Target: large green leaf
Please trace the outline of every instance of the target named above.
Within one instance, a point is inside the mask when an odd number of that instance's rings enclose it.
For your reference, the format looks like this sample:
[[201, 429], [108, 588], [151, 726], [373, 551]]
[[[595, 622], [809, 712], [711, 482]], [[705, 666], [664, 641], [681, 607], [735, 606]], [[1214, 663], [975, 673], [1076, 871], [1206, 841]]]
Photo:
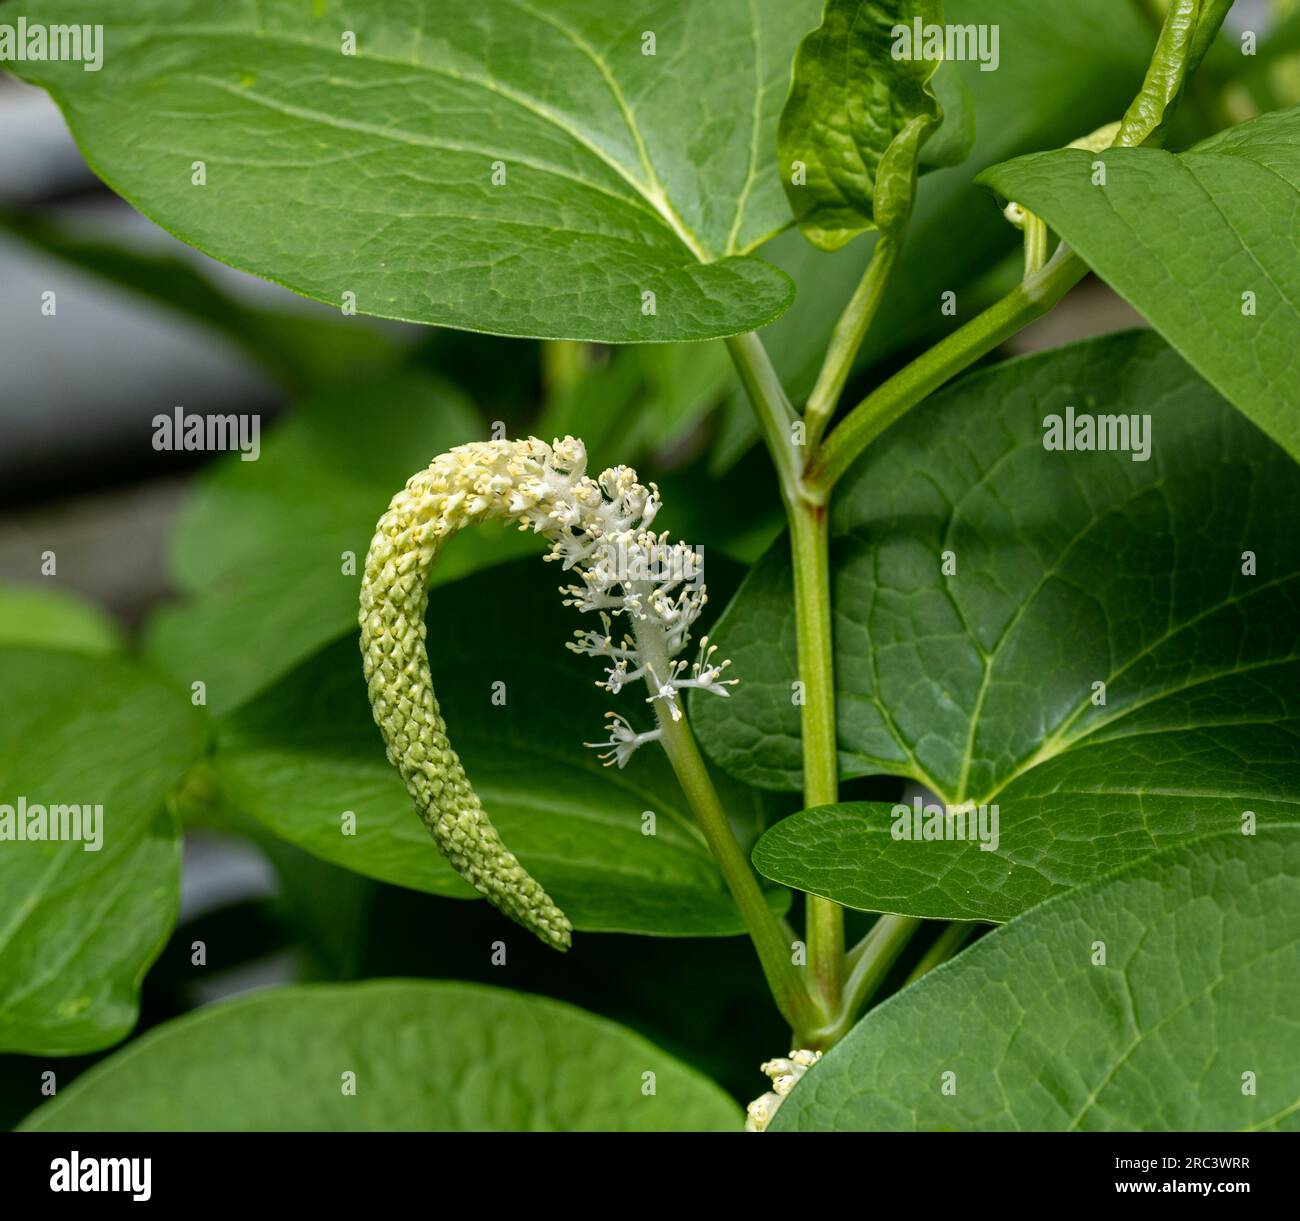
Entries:
[[[919, 152], [944, 116], [930, 82], [939, 63], [910, 47], [914, 19], [928, 26], [942, 21], [942, 0], [826, 0], [822, 24], [805, 38], [795, 56], [790, 93], [778, 126], [778, 157], [786, 193], [804, 236], [821, 250], [836, 250], [867, 229], [900, 232], [910, 214]], [[909, 39], [908, 55], [896, 57], [894, 29], [901, 27]]]
[[[530, 558], [434, 591], [428, 618], [432, 672], [451, 741], [504, 840], [580, 929], [684, 936], [737, 934], [745, 929], [666, 762], [655, 747], [643, 749], [624, 770], [605, 768], [583, 742], [598, 740], [610, 699], [593, 686], [599, 671], [566, 650], [580, 616], [561, 605], [550, 569]], [[370, 712], [355, 643], [350, 637], [329, 649], [219, 726], [216, 766], [223, 787], [235, 804], [278, 835], [332, 862], [387, 882], [444, 895], [471, 897], [473, 893], [438, 853], [384, 751]], [[742, 839], [750, 843], [763, 826], [764, 805], [752, 790], [730, 785], [723, 793]], [[629, 690], [620, 710], [636, 718], [639, 698]], [[342, 812], [356, 814], [356, 835], [342, 834]], [[655, 813], [655, 834], [643, 832], [643, 812]], [[493, 702], [493, 683], [503, 681], [505, 704]], [[777, 890], [772, 903], [784, 907], [789, 894]]]
[[1297, 1130], [1300, 1126], [1300, 1069], [1295, 1054], [1296, 981], [1300, 975], [1300, 835], [1294, 827], [1216, 837], [1160, 853], [1114, 877], [1058, 897], [979, 941], [962, 955], [874, 1010], [802, 1080], [777, 1113], [774, 1129], [1041, 1130]]
[[[204, 681], [208, 708], [216, 715], [236, 708], [325, 645], [356, 628], [360, 572], [378, 517], [410, 475], [451, 446], [486, 437], [486, 427], [463, 397], [439, 381], [420, 374], [401, 373], [355, 388], [333, 392], [304, 404], [293, 417], [264, 440], [259, 460], [245, 463], [238, 454], [228, 455], [206, 472], [176, 531], [172, 559], [173, 576], [188, 598], [178, 606], [164, 608], [151, 623], [147, 644], [150, 655], [183, 685]], [[475, 568], [538, 548], [520, 533], [480, 533], [456, 541], [436, 571], [435, 581], [450, 581]]]
[[102, 1048], [124, 1037], [137, 1021], [140, 980], [161, 949], [174, 922], [178, 903], [180, 848], [174, 820], [164, 807], [164, 795], [202, 747], [202, 723], [185, 701], [127, 663], [69, 652], [0, 649], [0, 689], [6, 706], [0, 728], [0, 828], [19, 817], [19, 801], [31, 806], [102, 806], [102, 816], [83, 828], [83, 840], [17, 840], [5, 829], [0, 848], [0, 1049], [47, 1054], [69, 1054]]
[[[522, 954], [512, 945], [510, 986], [557, 997], [626, 1025], [721, 1083], [744, 1102], [752, 1098], [755, 1068], [771, 1056], [771, 1046], [784, 1046], [790, 1029], [776, 1009], [749, 938], [666, 939], [646, 937], [604, 936], [584, 939], [578, 954], [538, 954], [549, 948], [538, 942]], [[424, 900], [447, 914], [441, 923], [448, 929], [437, 950], [437, 971], [453, 977], [500, 983], [500, 970], [490, 966], [480, 947], [493, 938], [486, 924], [497, 915], [487, 904], [466, 905]], [[421, 898], [389, 887], [384, 896], [409, 902]], [[418, 962], [411, 972], [430, 970]]]
[[[832, 565], [841, 776], [892, 774], [912, 777], [947, 803], [997, 803], [1001, 840], [995, 852], [967, 842], [892, 839], [888, 809], [811, 812], [777, 839], [803, 835], [806, 860], [770, 869], [775, 877], [839, 898], [848, 873], [837, 836], [852, 836], [854, 871], [845, 901], [871, 909], [956, 918], [1005, 920], [1047, 896], [1179, 839], [1236, 825], [1248, 808], [1263, 822], [1292, 817], [1300, 794], [1300, 540], [1294, 464], [1151, 333], [1133, 333], [1083, 343], [978, 372], [908, 416], [854, 467], [838, 490], [832, 516]], [[728, 769], [749, 782], [794, 789], [800, 782], [799, 711], [790, 701], [797, 677], [787, 547], [783, 539], [755, 569], [713, 633], [741, 682], [723, 710], [695, 701], [696, 728], [707, 749]], [[1044, 421], [1069, 407], [1081, 414], [1138, 413], [1151, 416], [1149, 461], [1125, 452], [1046, 451]], [[956, 560], [955, 576], [941, 573], [945, 552]]]
[[[486, 903], [468, 903], [380, 884], [326, 862], [269, 835], [256, 836], [274, 864], [282, 887], [274, 908], [289, 937], [307, 958], [304, 982], [417, 977], [504, 986], [565, 1001], [629, 1027], [747, 1100], [753, 1095], [755, 1069], [789, 1038], [789, 1028], [774, 1007], [754, 949], [747, 938], [667, 938], [615, 935], [582, 938], [576, 952], [559, 955], [536, 938], [509, 938], [507, 968], [495, 963], [487, 948], [503, 934], [500, 913]], [[4, 1079], [0, 1071], [0, 1126], [6, 1119]], [[186, 954], [177, 972], [192, 975]], [[15, 1124], [32, 1104], [28, 1102], [9, 1122]]]
[[[790, 221], [770, 151], [794, 43], [816, 21], [816, 0], [714, 0], [708, 5], [637, 0], [612, 6], [602, 0], [389, 0], [381, 6], [342, 0], [232, 0], [214, 8], [207, 0], [21, 0], [6, 11], [39, 22], [102, 22], [108, 46], [102, 73], [87, 73], [80, 63], [19, 65], [57, 100], [93, 169], [134, 205], [175, 235], [226, 262], [338, 306], [350, 292], [362, 313], [503, 334], [626, 342], [702, 339], [754, 329], [779, 316], [793, 296], [788, 278], [748, 253]], [[195, 161], [206, 163], [206, 186], [191, 185]]]
[[[1296, 252], [1300, 206], [1300, 107], [1261, 116], [1177, 154], [1149, 148], [1108, 150], [1104, 155], [1068, 149], [1025, 157], [985, 172], [982, 180], [1042, 216], [1209, 381], [1299, 461], [1300, 417], [1293, 390], [1300, 379], [1300, 261]], [[1105, 163], [1105, 184], [1094, 185], [1093, 162]]]
[[155, 1030], [91, 1070], [26, 1119], [24, 1129], [49, 1131], [268, 1130], [355, 1131], [392, 1130], [475, 1131], [528, 1130], [739, 1130], [740, 1108], [721, 1088], [631, 1031], [566, 1004], [496, 988], [439, 982], [381, 981], [276, 989], [201, 1010]]

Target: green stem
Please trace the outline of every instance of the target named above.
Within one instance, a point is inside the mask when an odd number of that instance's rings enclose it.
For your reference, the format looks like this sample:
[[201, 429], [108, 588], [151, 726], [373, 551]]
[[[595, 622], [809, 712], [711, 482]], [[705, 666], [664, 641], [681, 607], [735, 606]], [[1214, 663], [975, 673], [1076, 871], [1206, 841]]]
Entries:
[[[804, 806], [833, 804], [838, 798], [836, 733], [829, 568], [829, 530], [826, 506], [803, 482], [791, 426], [797, 418], [758, 336], [749, 334], [726, 341], [748, 393], [778, 472], [789, 524], [795, 576], [798, 676], [803, 685], [804, 701], [801, 710], [804, 775]], [[843, 912], [838, 904], [809, 895], [807, 903], [808, 966], [817, 1000], [829, 1015], [839, 1008], [844, 966]], [[810, 1039], [804, 1046], [821, 1046], [820, 1041]]]
[[656, 701], [656, 714], [663, 732], [661, 742], [732, 895], [741, 911], [776, 1004], [796, 1033], [797, 1041], [826, 1024], [792, 959], [791, 946], [779, 920], [768, 905], [749, 862], [732, 831], [686, 718], [675, 720], [661, 711]]
[[[777, 1007], [799, 1036], [824, 1024], [825, 1018], [793, 960], [789, 925], [775, 916], [764, 897], [748, 858], [735, 837], [684, 713], [678, 706], [676, 718], [662, 699], [652, 700], [661, 735], [660, 741], [706, 840], [708, 846], [743, 917]], [[671, 672], [663, 635], [643, 628], [635, 619], [633, 630], [648, 671], [647, 687], [653, 693]]]
[[783, 499], [788, 509], [803, 498], [804, 492], [800, 475], [803, 464], [795, 438], [794, 426], [798, 419], [758, 334], [750, 332], [725, 340], [757, 418], [761, 431], [777, 472]]
[[1087, 272], [1086, 264], [1062, 243], [1048, 263], [1038, 272], [1025, 278], [1013, 291], [879, 386], [851, 411], [821, 445], [804, 477], [808, 493], [826, 498], [837, 481], [867, 446], [931, 393], [1033, 321], [1047, 313]]
[[[826, 506], [801, 503], [792, 509], [790, 518], [799, 676], [802, 687], [801, 727], [804, 804], [806, 808], [835, 803], [838, 799], [837, 743], [830, 578], [829, 573], [829, 514]], [[829, 1012], [838, 1011], [843, 984], [844, 956], [843, 910], [838, 904], [810, 894], [807, 898], [808, 965], [817, 990]]]
[[843, 1001], [836, 1019], [825, 1036], [830, 1043], [838, 1041], [852, 1027], [859, 1014], [883, 982], [891, 967], [923, 922], [918, 919], [894, 915], [881, 915], [850, 956], [851, 970], [844, 989]]
[[1123, 116], [1115, 144], [1120, 147], [1135, 147], [1149, 141], [1165, 121], [1185, 86], [1188, 76], [1188, 58], [1192, 55], [1200, 13], [1198, 0], [1171, 0], [1164, 16], [1142, 86]]
[[805, 410], [805, 443], [811, 453], [815, 450], [835, 410], [861, 345], [878, 310], [898, 259], [899, 243], [883, 232], [878, 238], [862, 280], [835, 327], [822, 368]]
[[971, 922], [950, 922], [931, 945], [904, 982], [904, 987], [909, 985], [956, 954], [979, 926]]

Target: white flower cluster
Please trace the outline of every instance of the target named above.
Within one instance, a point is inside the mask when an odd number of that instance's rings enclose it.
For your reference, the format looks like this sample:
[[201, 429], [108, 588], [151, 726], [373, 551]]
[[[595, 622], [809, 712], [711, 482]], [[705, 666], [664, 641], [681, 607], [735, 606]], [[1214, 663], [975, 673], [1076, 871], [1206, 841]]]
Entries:
[[[657, 487], [641, 485], [633, 468], [622, 466], [607, 469], [594, 479], [585, 474], [585, 446], [571, 437], [547, 447], [531, 442], [542, 469], [536, 479], [515, 484], [508, 512], [553, 541], [547, 557], [575, 575], [575, 582], [561, 588], [567, 604], [600, 615], [601, 629], [578, 631], [569, 646], [574, 652], [606, 660], [605, 678], [597, 684], [614, 695], [636, 679], [644, 680], [659, 716], [681, 719], [680, 693], [693, 687], [726, 697], [736, 681], [722, 678], [730, 662], [713, 660], [717, 649], [704, 638], [693, 662], [678, 657], [691, 641], [691, 629], [707, 602], [698, 553], [684, 543], [669, 544], [667, 533], [657, 534], [649, 529], [662, 504]], [[607, 742], [586, 744], [602, 750], [605, 763], [624, 767], [637, 747], [661, 737], [662, 729], [639, 733], [626, 718], [610, 712]], [[615, 638], [614, 618], [624, 615], [631, 630]]]
[[763, 1064], [760, 1070], [772, 1080], [774, 1088], [747, 1106], [746, 1131], [763, 1131], [768, 1127], [784, 1099], [811, 1066], [822, 1058], [822, 1051], [792, 1050], [787, 1058], [777, 1058]]

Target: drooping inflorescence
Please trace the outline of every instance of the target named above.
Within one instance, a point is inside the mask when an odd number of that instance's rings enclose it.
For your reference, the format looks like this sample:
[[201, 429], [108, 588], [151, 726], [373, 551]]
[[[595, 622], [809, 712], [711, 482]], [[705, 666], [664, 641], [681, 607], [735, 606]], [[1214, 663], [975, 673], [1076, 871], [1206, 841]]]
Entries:
[[[470, 443], [441, 455], [409, 481], [380, 520], [366, 560], [361, 593], [361, 645], [371, 704], [388, 751], [432, 837], [456, 870], [497, 907], [558, 950], [570, 946], [571, 924], [545, 891], [506, 848], [481, 805], [449, 740], [431, 682], [424, 627], [429, 572], [449, 537], [465, 527], [492, 520], [515, 521], [551, 540], [548, 558], [574, 574], [574, 582], [562, 589], [568, 604], [599, 613], [603, 631], [578, 632], [572, 650], [610, 660], [602, 686], [614, 694], [635, 679], [645, 680], [658, 717], [680, 718], [680, 691], [700, 687], [725, 696], [732, 681], [721, 679], [727, 662], [715, 664], [706, 639], [694, 664], [677, 659], [706, 600], [698, 558], [689, 548], [647, 530], [660, 505], [657, 488], [641, 486], [630, 467], [610, 468], [596, 478], [585, 475], [586, 455], [582, 442], [568, 437], [550, 447], [537, 439]], [[624, 718], [612, 716], [606, 761], [623, 766], [637, 746], [660, 737], [660, 729], [638, 733]], [[630, 621], [631, 632], [615, 644], [611, 620], [621, 614]]]

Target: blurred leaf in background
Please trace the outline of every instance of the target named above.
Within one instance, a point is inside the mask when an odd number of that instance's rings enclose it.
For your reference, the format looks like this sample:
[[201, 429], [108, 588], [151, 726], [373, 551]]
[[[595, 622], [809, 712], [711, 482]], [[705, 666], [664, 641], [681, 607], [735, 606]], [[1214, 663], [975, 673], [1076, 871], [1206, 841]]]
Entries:
[[125, 639], [111, 616], [84, 599], [55, 587], [45, 586], [0, 584], [0, 648], [58, 649], [97, 655], [119, 653], [125, 648]]
[[248, 305], [224, 291], [190, 261], [126, 244], [123, 240], [105, 240], [52, 224], [34, 212], [0, 209], [0, 230], [86, 273], [138, 295], [178, 315], [216, 330], [252, 357], [288, 389], [297, 392], [335, 384], [341, 379], [358, 379], [398, 360], [402, 347], [377, 328], [350, 322], [331, 311], [313, 309], [300, 313]]
[[[207, 468], [177, 527], [170, 568], [186, 600], [157, 614], [148, 631], [145, 652], [179, 683], [206, 682], [209, 711], [218, 714], [236, 708], [327, 643], [356, 628], [359, 574], [377, 519], [408, 477], [445, 449], [486, 436], [486, 427], [464, 395], [430, 375], [410, 370], [321, 396], [303, 405], [264, 441], [258, 462], [243, 462], [235, 453]], [[436, 570], [435, 581], [448, 582], [480, 566], [541, 549], [529, 536], [502, 530], [457, 539]]]
[[[105, 1047], [127, 1036], [136, 1020], [141, 981], [175, 922], [180, 880], [180, 844], [177, 825], [165, 802], [169, 790], [203, 748], [203, 721], [181, 696], [123, 658], [49, 649], [1, 648], [0, 684], [7, 710], [0, 722], [0, 819], [6, 841], [0, 857], [0, 891], [6, 899], [0, 922], [0, 1049], [61, 1055]], [[86, 620], [64, 617], [73, 649], [84, 649]], [[61, 829], [46, 823], [63, 806]]]

